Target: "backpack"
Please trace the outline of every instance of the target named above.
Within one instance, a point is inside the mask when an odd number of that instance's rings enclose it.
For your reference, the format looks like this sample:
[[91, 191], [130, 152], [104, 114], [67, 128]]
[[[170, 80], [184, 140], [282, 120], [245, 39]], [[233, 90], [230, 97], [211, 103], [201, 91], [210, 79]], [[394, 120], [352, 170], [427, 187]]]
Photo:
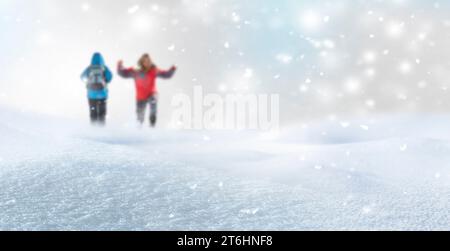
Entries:
[[90, 90], [103, 90], [106, 88], [107, 82], [106, 84], [105, 73], [105, 67], [96, 65], [90, 67], [88, 77], [88, 81], [87, 88]]

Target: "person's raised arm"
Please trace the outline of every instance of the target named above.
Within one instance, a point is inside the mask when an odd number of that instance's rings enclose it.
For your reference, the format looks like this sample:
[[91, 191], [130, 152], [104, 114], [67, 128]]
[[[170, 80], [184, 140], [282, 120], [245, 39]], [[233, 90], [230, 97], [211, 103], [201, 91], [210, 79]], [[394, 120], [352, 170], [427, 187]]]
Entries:
[[175, 73], [177, 69], [177, 67], [176, 66], [172, 66], [169, 70], [162, 70], [158, 69], [157, 72], [157, 76], [164, 79], [168, 79], [172, 78]]
[[119, 61], [118, 64], [117, 70], [119, 75], [124, 78], [133, 78], [135, 74], [135, 72], [133, 68], [125, 68], [123, 65], [123, 61]]

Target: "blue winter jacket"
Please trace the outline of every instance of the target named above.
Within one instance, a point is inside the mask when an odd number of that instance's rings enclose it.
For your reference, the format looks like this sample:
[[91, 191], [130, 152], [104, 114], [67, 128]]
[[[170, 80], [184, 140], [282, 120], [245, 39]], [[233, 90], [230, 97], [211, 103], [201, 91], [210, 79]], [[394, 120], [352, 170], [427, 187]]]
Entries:
[[[91, 63], [91, 65], [82, 73], [81, 78], [84, 82], [86, 82], [90, 73], [91, 67], [94, 66], [103, 66], [105, 69], [105, 80], [108, 84], [112, 81], [113, 75], [109, 68], [105, 65], [104, 59], [102, 55], [99, 53], [95, 53], [92, 58]], [[108, 87], [107, 87], [102, 90], [94, 90], [88, 89], [88, 97], [89, 99], [98, 100], [107, 99], [109, 91], [108, 92]]]

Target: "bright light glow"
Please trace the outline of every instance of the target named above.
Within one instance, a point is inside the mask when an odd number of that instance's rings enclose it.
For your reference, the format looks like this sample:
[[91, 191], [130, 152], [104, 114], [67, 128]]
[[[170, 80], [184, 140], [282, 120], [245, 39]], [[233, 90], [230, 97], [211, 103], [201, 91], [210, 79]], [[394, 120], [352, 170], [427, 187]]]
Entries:
[[276, 56], [276, 60], [283, 64], [290, 64], [292, 62], [293, 58], [291, 55], [283, 53], [281, 53]]
[[303, 28], [309, 31], [314, 31], [320, 28], [320, 27], [324, 20], [322, 19], [320, 14], [312, 10], [309, 10], [301, 14], [301, 24]]
[[253, 69], [249, 68], [247, 68], [246, 70], [245, 68], [244, 78], [252, 78], [253, 76]]
[[405, 25], [405, 23], [401, 22], [392, 22], [387, 25], [387, 32], [389, 36], [394, 37], [398, 37], [402, 35], [404, 31]]
[[412, 70], [412, 64], [410, 62], [406, 61], [402, 62], [399, 66], [399, 69], [402, 74], [407, 74], [411, 72]]
[[348, 93], [353, 94], [357, 93], [360, 89], [361, 88], [361, 84], [359, 80], [355, 78], [349, 78], [345, 83], [345, 89]]
[[367, 68], [365, 72], [366, 76], [367, 76], [371, 78], [375, 76], [376, 74], [376, 70], [373, 68], [368, 68], [368, 70]]
[[130, 14], [134, 14], [135, 13], [140, 9], [139, 5], [135, 5], [133, 6], [128, 9], [128, 13]]
[[364, 54], [364, 59], [366, 63], [371, 63], [375, 62], [377, 57], [375, 52], [373, 51], [366, 51]]
[[371, 99], [367, 99], [369, 100], [365, 100], [367, 101], [365, 102], [368, 107], [373, 108], [375, 107], [376, 103], [374, 100]]
[[300, 89], [300, 92], [305, 93], [309, 91], [309, 86], [304, 84], [302, 85], [301, 85], [299, 89]]
[[235, 23], [240, 22], [240, 17], [237, 13], [233, 12], [231, 16], [232, 21], [235, 22]]
[[47, 46], [53, 43], [54, 41], [53, 36], [48, 32], [44, 31], [39, 34], [36, 41], [39, 46]]
[[160, 8], [159, 5], [155, 4], [153, 5], [152, 6], [152, 11], [156, 12], [159, 11]]
[[152, 30], [153, 26], [153, 21], [151, 17], [147, 15], [143, 14], [135, 16], [132, 20], [132, 26], [133, 30], [139, 33], [146, 33]]
[[90, 10], [91, 10], [91, 5], [88, 3], [83, 3], [81, 6], [82, 11], [86, 12]]
[[324, 40], [323, 43], [324, 47], [328, 49], [333, 49], [335, 48], [335, 44], [334, 41], [327, 39], [328, 40]]

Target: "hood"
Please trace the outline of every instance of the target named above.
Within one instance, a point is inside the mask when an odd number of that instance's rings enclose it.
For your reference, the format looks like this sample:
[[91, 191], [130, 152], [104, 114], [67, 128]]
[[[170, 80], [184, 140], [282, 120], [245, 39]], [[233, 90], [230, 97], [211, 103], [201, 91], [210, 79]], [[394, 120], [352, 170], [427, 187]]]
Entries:
[[93, 56], [91, 61], [91, 65], [97, 65], [104, 66], [105, 64], [103, 56], [99, 53], [95, 53]]

